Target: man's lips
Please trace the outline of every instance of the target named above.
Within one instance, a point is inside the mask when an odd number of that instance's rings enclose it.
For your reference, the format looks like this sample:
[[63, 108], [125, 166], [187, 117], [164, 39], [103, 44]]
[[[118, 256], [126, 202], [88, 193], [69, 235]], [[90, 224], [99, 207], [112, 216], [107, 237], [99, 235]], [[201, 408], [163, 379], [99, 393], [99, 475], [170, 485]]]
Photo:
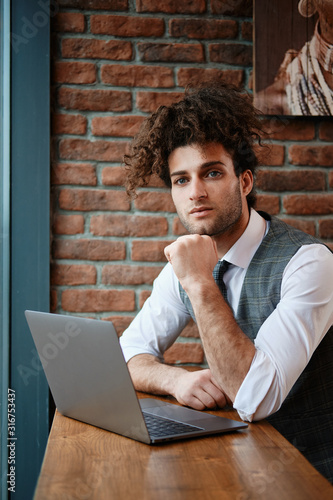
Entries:
[[192, 209], [189, 213], [191, 215], [195, 217], [202, 217], [206, 215], [211, 211], [213, 210], [212, 208], [204, 206], [200, 206], [202, 207], [196, 207]]

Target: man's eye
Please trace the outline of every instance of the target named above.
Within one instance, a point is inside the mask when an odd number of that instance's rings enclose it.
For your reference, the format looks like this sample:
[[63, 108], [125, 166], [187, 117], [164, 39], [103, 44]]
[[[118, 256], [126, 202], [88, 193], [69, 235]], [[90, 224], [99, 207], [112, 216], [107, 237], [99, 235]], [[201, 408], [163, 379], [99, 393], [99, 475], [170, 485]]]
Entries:
[[184, 178], [180, 178], [176, 180], [175, 183], [175, 184], [180, 185], [184, 184], [186, 183], [186, 179]]
[[218, 171], [213, 171], [209, 172], [207, 176], [210, 177], [214, 178], [220, 176], [220, 172]]

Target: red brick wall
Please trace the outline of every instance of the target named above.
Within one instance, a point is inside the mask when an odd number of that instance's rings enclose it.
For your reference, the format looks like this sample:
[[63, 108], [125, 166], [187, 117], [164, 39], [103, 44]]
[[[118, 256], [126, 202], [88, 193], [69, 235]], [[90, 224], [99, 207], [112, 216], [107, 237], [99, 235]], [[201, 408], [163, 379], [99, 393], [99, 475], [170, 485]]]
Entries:
[[[59, 11], [52, 22], [52, 47], [53, 59], [52, 82], [52, 244], [51, 271], [52, 281], [51, 302], [53, 311], [113, 320], [119, 334], [124, 330], [150, 293], [153, 281], [165, 263], [163, 247], [183, 232], [167, 189], [157, 182], [142, 190], [134, 203], [128, 199], [122, 186], [124, 177], [121, 161], [130, 141], [144, 118], [159, 105], [169, 103], [180, 97], [187, 83], [208, 78], [222, 78], [252, 90], [252, 2], [248, 0], [59, 0]], [[266, 120], [271, 132], [271, 155], [258, 172], [258, 208], [279, 216], [291, 224], [323, 239], [333, 246], [333, 145], [333, 122], [323, 119], [294, 118], [278, 122], [274, 119]], [[170, 349], [167, 359], [171, 362], [202, 363], [203, 355], [196, 328], [190, 324], [177, 344]]]

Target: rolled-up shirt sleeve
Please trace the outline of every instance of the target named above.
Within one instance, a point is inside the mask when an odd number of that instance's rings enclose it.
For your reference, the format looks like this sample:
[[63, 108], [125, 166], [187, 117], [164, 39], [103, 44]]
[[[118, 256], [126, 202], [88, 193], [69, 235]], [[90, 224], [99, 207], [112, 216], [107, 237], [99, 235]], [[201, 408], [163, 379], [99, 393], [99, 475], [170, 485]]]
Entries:
[[152, 293], [145, 303], [141, 310], [120, 338], [120, 343], [126, 362], [138, 354], [150, 354], [162, 360], [164, 352], [173, 344], [190, 319], [190, 315], [182, 302], [180, 298], [178, 281], [173, 271], [172, 266], [168, 263], [154, 282]]
[[305, 368], [315, 350], [333, 323], [333, 255], [325, 246], [314, 244], [301, 247], [285, 268], [281, 289], [281, 300], [273, 312], [262, 325], [255, 340], [256, 352], [250, 368], [237, 393], [234, 403], [234, 407], [238, 412], [241, 418], [248, 421], [259, 420], [268, 416], [278, 410], [294, 384]]

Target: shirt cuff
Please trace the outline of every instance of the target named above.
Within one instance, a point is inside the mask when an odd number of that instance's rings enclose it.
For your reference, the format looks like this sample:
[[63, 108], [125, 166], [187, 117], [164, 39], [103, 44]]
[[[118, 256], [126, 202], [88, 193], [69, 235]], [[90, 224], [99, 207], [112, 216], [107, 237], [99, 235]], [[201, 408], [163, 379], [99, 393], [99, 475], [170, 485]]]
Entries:
[[269, 356], [265, 353], [257, 348], [251, 366], [236, 395], [233, 406], [237, 411], [242, 420], [247, 421], [260, 420], [277, 411], [281, 404], [275, 397], [277, 382], [276, 370]]
[[120, 346], [122, 350], [124, 358], [126, 362], [126, 363], [133, 357], [137, 355], [144, 354], [149, 354], [154, 356], [160, 360], [161, 361], [163, 361], [163, 356], [159, 353], [155, 351], [152, 349], [150, 349], [146, 346], [130, 345], [126, 345], [126, 342], [122, 335], [119, 340]]

